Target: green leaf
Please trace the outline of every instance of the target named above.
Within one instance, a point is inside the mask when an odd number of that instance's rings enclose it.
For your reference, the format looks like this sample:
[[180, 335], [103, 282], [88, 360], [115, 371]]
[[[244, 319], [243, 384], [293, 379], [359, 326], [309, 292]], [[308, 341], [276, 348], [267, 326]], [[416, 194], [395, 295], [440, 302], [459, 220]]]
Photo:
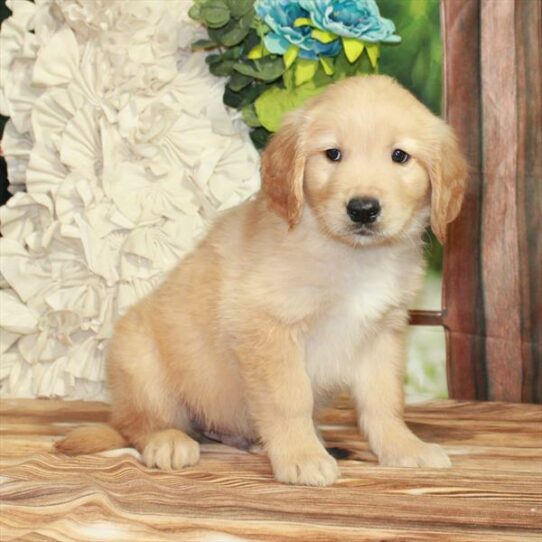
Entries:
[[283, 75], [283, 80], [284, 84], [287, 89], [294, 89], [295, 87], [295, 71], [293, 68], [285, 71]]
[[260, 42], [260, 43], [253, 47], [249, 52], [247, 56], [248, 59], [254, 60], [259, 59], [263, 57], [266, 51], [263, 42]]
[[331, 42], [337, 39], [338, 37], [337, 35], [331, 32], [318, 29], [314, 28], [311, 32], [311, 36], [313, 37], [319, 41], [326, 44]]
[[314, 76], [318, 67], [318, 61], [314, 60], [304, 59], [299, 59], [295, 67], [295, 83], [297, 87], [311, 80]]
[[336, 58], [335, 63], [335, 72], [334, 77], [338, 80], [342, 79], [349, 76], [356, 74], [356, 63], [353, 64], [347, 59], [345, 51], [343, 49]]
[[[334, 73], [332, 77], [332, 81], [338, 81], [351, 76], [362, 74], [374, 73], [374, 71], [366, 54], [362, 54], [354, 63], [350, 63], [346, 57], [344, 50], [343, 49], [335, 59], [334, 66]], [[324, 84], [322, 80], [326, 77], [321, 68], [314, 80], [317, 86]]]
[[211, 49], [217, 47], [218, 44], [212, 40], [205, 39], [201, 39], [191, 44], [191, 47], [193, 51], [204, 50]]
[[206, 56], [205, 60], [208, 65], [219, 63], [223, 60], [223, 56], [224, 55], [215, 53], [216, 54], [210, 54]]
[[190, 8], [188, 12], [189, 17], [197, 21], [202, 22], [201, 12], [200, 7], [198, 4], [193, 4]]
[[334, 71], [334, 66], [333, 59], [330, 57], [320, 57], [320, 63], [326, 75], [330, 76], [333, 75]]
[[349, 38], [343, 37], [342, 40], [344, 50], [347, 58], [350, 63], [352, 63], [356, 61], [362, 53], [364, 48], [364, 44], [358, 40], [354, 38]]
[[250, 29], [255, 16], [255, 12], [253, 10], [249, 10], [248, 12], [239, 19], [239, 24], [240, 28], [246, 29], [247, 31]]
[[260, 84], [249, 85], [238, 92], [231, 91], [233, 90], [227, 86], [226, 87], [223, 98], [224, 103], [229, 106], [237, 109], [241, 109], [246, 106], [253, 103], [260, 94], [267, 88], [265, 84], [258, 83]]
[[231, 89], [236, 92], [240, 91], [242, 89], [252, 82], [253, 78], [246, 76], [234, 71], [232, 74], [228, 84]]
[[233, 67], [236, 71], [244, 75], [267, 82], [273, 81], [279, 78], [284, 71], [284, 67], [282, 57], [272, 56], [265, 57], [258, 61], [249, 63], [236, 63]]
[[[440, 0], [377, 0], [383, 17], [392, 18], [397, 28], [397, 34], [402, 37], [402, 43], [395, 45], [381, 44], [381, 54], [378, 60], [378, 66], [381, 72], [392, 75], [417, 96], [434, 112], [438, 114], [441, 110], [442, 90], [442, 43], [440, 31]], [[422, 61], [418, 59], [418, 54], [421, 50], [430, 52]]]
[[286, 113], [299, 107], [308, 99], [320, 93], [324, 89], [315, 87], [313, 83], [308, 83], [293, 89], [282, 89], [278, 87], [272, 87], [267, 90], [256, 99], [254, 105], [257, 116], [264, 128], [272, 132], [276, 132], [280, 127], [283, 117]]
[[255, 147], [259, 150], [264, 148], [267, 143], [269, 138], [271, 134], [269, 131], [262, 127], [258, 127], [250, 132], [250, 137]]
[[333, 75], [327, 75], [321, 62], [320, 62], [316, 73], [312, 80], [312, 81], [316, 87], [321, 87], [329, 85], [329, 84], [339, 80], [341, 78], [336, 74], [336, 70], [333, 63]]
[[225, 50], [222, 54], [222, 55], [224, 59], [232, 60], [236, 60], [240, 58], [242, 51], [242, 46], [235, 46]]
[[299, 48], [295, 45], [291, 45], [286, 52], [283, 57], [285, 66], [287, 70], [290, 66], [291, 66], [297, 57], [299, 52]]
[[226, 47], [232, 47], [240, 43], [247, 36], [249, 29], [242, 28], [236, 21], [230, 20], [225, 26], [219, 29], [213, 29], [209, 28], [209, 36], [218, 43]]
[[261, 39], [270, 31], [270, 27], [258, 17], [254, 17], [252, 24], [252, 27], [256, 32], [260, 38]]
[[257, 116], [254, 106], [254, 104], [249, 104], [242, 108], [241, 111], [243, 118], [244, 122], [250, 127], [256, 128], [262, 126], [260, 121]]
[[255, 13], [251, 10], [249, 12], [236, 22], [232, 20], [223, 30], [225, 30], [220, 35], [220, 42], [227, 47], [231, 47], [238, 44], [246, 38], [251, 29], [251, 23]]
[[294, 22], [294, 27], [307, 26], [314, 26], [310, 18], [305, 18], [299, 17], [301, 18], [297, 18]]
[[238, 60], [241, 53], [241, 47], [234, 47], [229, 49], [228, 49], [221, 53], [216, 53], [207, 55], [205, 59], [206, 63], [210, 65], [213, 64], [220, 63], [227, 60], [234, 61]]
[[371, 64], [373, 68], [376, 68], [378, 63], [378, 59], [380, 55], [380, 48], [378, 43], [374, 44], [367, 44], [366, 47], [367, 54], [370, 60]]
[[254, 29], [250, 29], [246, 37], [243, 41], [242, 46], [244, 52], [250, 51], [253, 48], [263, 40], [259, 36]]
[[253, 5], [253, 0], [227, 0], [227, 4], [232, 15], [234, 17], [238, 18], [244, 15], [250, 10], [252, 9]]
[[242, 96], [238, 93], [234, 92], [227, 86], [226, 86], [223, 97], [223, 103], [228, 106], [238, 109], [238, 108], [242, 107]]
[[227, 76], [232, 74], [235, 62], [236, 61], [230, 60], [226, 60], [224, 61], [214, 62], [209, 64], [209, 69], [212, 74], [216, 76]]
[[369, 59], [368, 55], [363, 55], [352, 65], [356, 68], [355, 74], [370, 74], [375, 72], [375, 70], [372, 66]]
[[211, 28], [219, 28], [225, 25], [230, 21], [231, 15], [229, 8], [223, 0], [210, 0], [200, 7], [200, 12], [201, 16], [207, 25]]

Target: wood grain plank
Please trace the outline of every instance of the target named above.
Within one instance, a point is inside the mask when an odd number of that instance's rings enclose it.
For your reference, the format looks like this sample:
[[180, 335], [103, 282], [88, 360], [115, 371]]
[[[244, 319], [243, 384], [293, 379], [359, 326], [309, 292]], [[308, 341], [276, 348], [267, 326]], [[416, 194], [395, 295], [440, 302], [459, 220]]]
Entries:
[[[536, 540], [542, 520], [542, 406], [528, 405], [460, 403], [453, 401], [408, 407], [414, 428], [430, 440], [444, 444], [454, 463], [452, 470], [379, 468], [362, 437], [357, 432], [354, 415], [346, 398], [324, 413], [323, 435], [328, 443], [348, 450], [350, 458], [340, 461], [342, 477], [332, 488], [287, 487], [274, 481], [268, 459], [262, 454], [250, 454], [219, 444], [202, 444], [202, 459], [197, 466], [169, 474], [146, 468], [126, 450], [70, 458], [51, 454], [51, 445], [65, 429], [76, 423], [78, 415], [85, 424], [106, 418], [109, 409], [106, 404], [63, 403], [56, 401], [0, 401], [0, 500], [2, 508], [0, 531], [2, 540], [214, 540], [222, 542], [229, 540], [448, 540], [453, 541], [496, 540]], [[517, 438], [502, 439], [503, 432]]]
[[[196, 518], [213, 517], [217, 525], [231, 517], [247, 521], [308, 523], [330, 527], [339, 526], [386, 525], [397, 528], [412, 524], [420, 527], [462, 530], [463, 525], [475, 525], [479, 528], [501, 530], [512, 529], [528, 531], [540, 526], [542, 519], [539, 506], [540, 494], [531, 498], [501, 490], [489, 500], [486, 493], [473, 484], [467, 493], [450, 486], [442, 487], [440, 492], [425, 492], [425, 488], [416, 487], [408, 493], [396, 492], [389, 494], [377, 491], [366, 484], [339, 484], [334, 488], [314, 489], [280, 487], [271, 478], [270, 471], [260, 482], [236, 487], [216, 483], [216, 479], [189, 477], [184, 473], [171, 476], [162, 473], [147, 477], [141, 484], [131, 473], [141, 476], [137, 468], [123, 469], [123, 484], [114, 479], [114, 471], [108, 473], [107, 482], [98, 480], [92, 475], [67, 482], [57, 479], [52, 482], [11, 481], [3, 484], [1, 495], [6, 511], [21, 508], [28, 512], [36, 510], [45, 515], [58, 514], [59, 509], [69, 510], [91, 497], [94, 502], [106, 500], [117, 510], [126, 511], [130, 513], [180, 515]], [[229, 478], [236, 467], [230, 463]], [[255, 475], [242, 469], [240, 474]], [[261, 483], [265, 483], [265, 494], [261, 490]]]
[[0, 415], [2, 418], [6, 416], [15, 416], [27, 418], [33, 418], [41, 420], [48, 419], [65, 422], [74, 421], [81, 422], [81, 421], [104, 422], [108, 419], [110, 412], [108, 405], [102, 402], [84, 401], [67, 401], [51, 399], [45, 399], [36, 401], [35, 399], [15, 399], [3, 398], [0, 402]]
[[[180, 541], [234, 542], [259, 540], [264, 541], [296, 541], [303, 540], [319, 542], [344, 541], [350, 542], [371, 541], [420, 541], [479, 542], [483, 540], [502, 542], [539, 541], [539, 535], [514, 530], [501, 533], [490, 530], [479, 529], [476, 533], [438, 528], [423, 529], [414, 527], [398, 529], [385, 525], [374, 527], [361, 526], [354, 528], [339, 526], [330, 528], [318, 525], [300, 524], [285, 521], [263, 526], [257, 522], [245, 522], [229, 518], [219, 528], [210, 520], [181, 517], [147, 516], [134, 515], [127, 512], [120, 513], [92, 503], [85, 503], [52, 523], [42, 525], [38, 518], [33, 528], [21, 527], [16, 522], [4, 523], [2, 532], [6, 534], [6, 540], [21, 539], [27, 541], [49, 540], [74, 542], [111, 540]], [[103, 536], [104, 531], [109, 534], [108, 538]], [[105, 518], [96, 522], [95, 517]]]
[[[407, 419], [414, 419], [419, 416], [423, 417], [452, 418], [458, 420], [485, 420], [492, 421], [496, 420], [527, 423], [531, 422], [542, 423], [542, 407], [537, 404], [532, 404], [500, 402], [464, 401], [448, 399], [407, 405], [406, 410]], [[22, 420], [26, 423], [30, 423], [37, 419], [40, 423], [51, 421], [57, 424], [65, 424], [86, 422], [103, 423], [110, 417], [110, 405], [103, 402], [81, 401], [70, 401], [50, 399], [11, 399], [1, 398], [0, 403], [0, 418], [2, 422], [9, 420]], [[325, 421], [327, 413], [337, 417], [342, 413], [355, 423], [355, 415], [352, 409], [352, 402], [348, 396], [344, 395], [337, 399], [331, 407], [322, 412], [320, 419]]]

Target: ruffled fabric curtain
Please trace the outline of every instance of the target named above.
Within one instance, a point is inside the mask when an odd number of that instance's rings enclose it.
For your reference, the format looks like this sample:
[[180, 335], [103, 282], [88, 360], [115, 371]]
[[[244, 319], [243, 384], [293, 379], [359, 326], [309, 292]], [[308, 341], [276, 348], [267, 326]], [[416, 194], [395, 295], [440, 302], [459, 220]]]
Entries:
[[2, 141], [13, 196], [1, 210], [0, 271], [2, 279], [0, 295], [0, 379], [2, 395], [102, 399], [107, 396], [104, 386], [104, 348], [116, 317], [153, 288], [181, 256], [193, 247], [218, 212], [248, 198], [259, 187], [259, 158], [240, 119], [222, 104], [223, 82], [209, 74], [203, 53], [191, 53], [190, 44], [205, 34], [186, 15], [192, 0], [7, 0], [13, 15], [3, 23], [0, 34], [0, 111], [9, 118]]

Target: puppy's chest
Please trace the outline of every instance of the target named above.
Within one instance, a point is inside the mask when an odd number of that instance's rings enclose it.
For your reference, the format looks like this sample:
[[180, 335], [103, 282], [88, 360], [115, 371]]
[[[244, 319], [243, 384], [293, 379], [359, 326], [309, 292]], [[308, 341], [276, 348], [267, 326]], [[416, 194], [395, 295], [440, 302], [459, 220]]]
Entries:
[[350, 382], [363, 350], [363, 344], [378, 332], [381, 318], [392, 308], [401, 304], [401, 294], [398, 277], [373, 271], [345, 280], [341, 287], [331, 289], [330, 297], [322, 314], [312, 322], [307, 334], [306, 345], [306, 366], [315, 390], [325, 390], [347, 386]]

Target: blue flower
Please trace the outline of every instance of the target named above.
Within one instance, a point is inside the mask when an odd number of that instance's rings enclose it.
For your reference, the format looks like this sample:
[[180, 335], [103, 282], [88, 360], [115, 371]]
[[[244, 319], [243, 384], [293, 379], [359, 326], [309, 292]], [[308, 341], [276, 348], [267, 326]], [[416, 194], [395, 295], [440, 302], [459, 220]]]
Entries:
[[291, 45], [299, 47], [299, 57], [314, 60], [322, 56], [336, 56], [342, 47], [338, 39], [327, 44], [321, 42], [311, 36], [312, 29], [309, 25], [295, 27], [294, 22], [299, 18], [309, 18], [308, 12], [304, 10], [298, 2], [289, 0], [256, 0], [255, 9], [260, 18], [270, 27], [271, 31], [264, 36], [264, 44], [271, 53], [284, 55]]
[[299, 0], [299, 5], [310, 13], [311, 20], [319, 29], [331, 32], [343, 37], [354, 38], [370, 43], [383, 42], [393, 43], [401, 40], [400, 36], [394, 35], [395, 25], [391, 20], [381, 17], [375, 0]]

